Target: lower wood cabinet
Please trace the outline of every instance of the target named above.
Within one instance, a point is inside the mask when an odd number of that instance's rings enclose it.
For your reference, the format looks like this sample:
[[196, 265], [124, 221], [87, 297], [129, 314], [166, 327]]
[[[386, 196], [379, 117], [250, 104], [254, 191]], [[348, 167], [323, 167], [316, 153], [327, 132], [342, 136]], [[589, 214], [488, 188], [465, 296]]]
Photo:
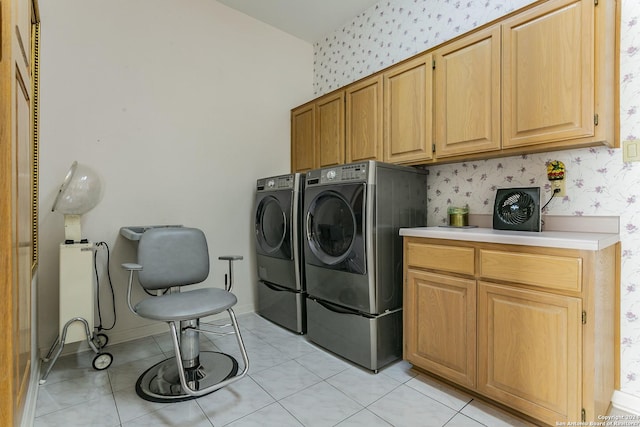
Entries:
[[407, 300], [411, 307], [405, 306], [405, 358], [422, 367], [465, 386], [474, 387], [476, 383], [476, 285], [474, 280], [447, 276], [413, 269], [408, 269], [407, 274]]
[[508, 407], [541, 423], [551, 425], [562, 422], [598, 421], [598, 415], [605, 415], [614, 389], [614, 297], [619, 267], [619, 244], [595, 251], [404, 237], [404, 358], [416, 367]]
[[582, 301], [578, 298], [520, 289], [513, 286], [478, 282], [478, 390], [485, 395], [551, 424], [559, 420], [579, 420], [581, 405]]

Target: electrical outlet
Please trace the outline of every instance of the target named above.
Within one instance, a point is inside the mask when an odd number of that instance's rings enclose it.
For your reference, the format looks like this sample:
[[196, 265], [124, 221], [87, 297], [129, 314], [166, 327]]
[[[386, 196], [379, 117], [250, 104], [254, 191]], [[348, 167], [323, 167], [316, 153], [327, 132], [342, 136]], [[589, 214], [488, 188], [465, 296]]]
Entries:
[[553, 193], [552, 197], [566, 197], [566, 189], [565, 185], [566, 179], [566, 169], [564, 163], [558, 160], [552, 160], [547, 165], [547, 176], [550, 181]]
[[623, 151], [623, 162], [631, 162], [640, 161], [640, 140], [626, 140], [628, 141], [623, 141], [622, 145]]
[[[561, 180], [557, 180], [551, 181], [551, 186], [553, 192], [554, 190], [554, 197], [565, 197], [566, 195], [566, 191], [565, 180], [563, 179]], [[558, 188], [561, 191], [555, 192]]]

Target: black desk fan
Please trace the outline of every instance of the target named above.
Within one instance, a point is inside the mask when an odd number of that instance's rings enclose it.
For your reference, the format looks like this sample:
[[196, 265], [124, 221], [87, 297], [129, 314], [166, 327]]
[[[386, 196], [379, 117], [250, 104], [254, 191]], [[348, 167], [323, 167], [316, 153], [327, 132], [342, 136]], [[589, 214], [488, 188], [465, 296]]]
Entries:
[[516, 188], [498, 189], [496, 195], [493, 212], [493, 228], [500, 230], [531, 231], [541, 232], [540, 187], [525, 187], [521, 188]]

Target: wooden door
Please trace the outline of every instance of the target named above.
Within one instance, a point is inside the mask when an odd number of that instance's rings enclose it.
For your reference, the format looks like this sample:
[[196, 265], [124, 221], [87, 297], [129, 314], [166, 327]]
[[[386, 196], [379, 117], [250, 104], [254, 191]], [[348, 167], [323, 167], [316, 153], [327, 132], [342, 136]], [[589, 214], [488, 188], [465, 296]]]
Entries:
[[590, 136], [594, 135], [594, 81], [595, 77], [594, 54], [594, 1], [566, 0], [546, 3], [503, 23], [503, 148], [518, 147]]
[[384, 142], [384, 157], [385, 161], [396, 163], [403, 163], [418, 162], [431, 159], [433, 151], [432, 147], [433, 141], [432, 131], [433, 113], [432, 83], [433, 63], [432, 54], [425, 54], [403, 64], [394, 67], [383, 75], [384, 83], [384, 125], [385, 129]]
[[435, 62], [435, 130], [436, 156], [440, 158], [458, 155], [499, 150], [501, 146], [500, 136], [501, 110], [501, 81], [500, 26], [495, 26], [463, 38], [434, 52]]
[[517, 285], [505, 286], [479, 281], [478, 288], [478, 391], [517, 410], [530, 415], [551, 425], [581, 419], [582, 347], [581, 300], [577, 298], [522, 289], [518, 289]]
[[31, 204], [31, 162], [30, 91], [28, 87], [30, 79], [26, 77], [26, 83], [18, 69], [16, 73], [15, 109], [16, 119], [15, 138], [16, 160], [13, 169], [13, 178], [16, 191], [15, 204], [15, 223], [13, 231], [15, 245], [14, 264], [13, 317], [13, 350], [16, 370], [14, 376], [15, 385], [16, 413], [21, 413], [26, 399], [26, 394], [28, 390], [31, 364], [31, 281], [32, 251]]
[[0, 3], [0, 91], [3, 95], [0, 99], [0, 190], [3, 202], [0, 206], [0, 252], [0, 317], [3, 327], [2, 342], [0, 356], [0, 397], [0, 425], [7, 426], [20, 425], [30, 383], [32, 352], [32, 329], [31, 320], [32, 296], [31, 291], [34, 262], [33, 243], [34, 212], [32, 204], [33, 198], [33, 157], [31, 105], [31, 31], [32, 5], [30, 0], [13, 0]]
[[349, 86], [346, 90], [346, 163], [369, 160], [383, 160], [383, 82], [381, 74]]
[[406, 278], [404, 314], [404, 337], [405, 343], [404, 358], [413, 364], [469, 388], [475, 387], [476, 381], [476, 284], [475, 280], [455, 277], [409, 269]]
[[291, 168], [293, 173], [298, 172], [305, 172], [317, 168], [319, 164], [317, 158], [315, 138], [315, 104], [306, 104], [291, 111]]
[[316, 129], [317, 157], [319, 160], [319, 167], [324, 167], [344, 164], [345, 154], [344, 109], [344, 92], [342, 91], [325, 96], [316, 101]]

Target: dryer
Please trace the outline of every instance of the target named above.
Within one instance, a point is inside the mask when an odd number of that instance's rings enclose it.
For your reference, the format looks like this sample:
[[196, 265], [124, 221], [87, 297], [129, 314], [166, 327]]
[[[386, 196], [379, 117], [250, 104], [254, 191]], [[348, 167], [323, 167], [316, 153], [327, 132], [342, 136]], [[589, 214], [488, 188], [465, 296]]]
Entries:
[[307, 310], [307, 332], [310, 340], [354, 362], [374, 371], [402, 356], [402, 238], [398, 235], [401, 227], [426, 226], [426, 211], [427, 171], [419, 169], [370, 161], [309, 171], [306, 176], [304, 203], [305, 221], [304, 244], [306, 287], [308, 295]]
[[302, 210], [302, 199], [305, 176], [299, 173], [258, 179], [256, 189], [255, 220], [255, 235], [258, 283], [257, 290], [257, 313], [279, 325], [298, 333], [303, 334], [306, 330], [306, 308], [304, 274], [301, 249], [300, 221]]

